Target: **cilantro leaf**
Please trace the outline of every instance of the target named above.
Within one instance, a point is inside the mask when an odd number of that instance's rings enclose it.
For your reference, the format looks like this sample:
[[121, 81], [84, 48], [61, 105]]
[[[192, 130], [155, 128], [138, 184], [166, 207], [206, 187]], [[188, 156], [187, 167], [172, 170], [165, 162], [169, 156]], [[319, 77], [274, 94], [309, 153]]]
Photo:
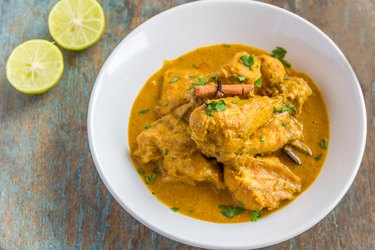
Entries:
[[296, 113], [296, 109], [292, 106], [288, 107], [290, 106], [283, 105], [281, 109], [281, 113], [285, 113], [286, 112], [290, 114], [294, 114]]
[[197, 78], [198, 83], [194, 83], [186, 90], [192, 90], [195, 88], [193, 87], [200, 86], [204, 86], [207, 82], [207, 80], [203, 78]]
[[179, 80], [181, 79], [179, 77], [175, 77], [169, 81], [171, 82], [169, 83], [175, 83]]
[[175, 207], [172, 207], [171, 210], [175, 212], [179, 211], [179, 208]]
[[145, 176], [145, 180], [146, 184], [154, 184], [155, 180], [157, 176], [157, 175], [155, 172], [153, 173], [149, 176]]
[[150, 111], [151, 110], [147, 108], [147, 109], [140, 110], [138, 113], [140, 115], [144, 115]]
[[253, 55], [247, 56], [243, 55], [245, 56], [241, 56], [240, 59], [246, 66], [251, 68], [253, 66], [254, 62], [254, 57]]
[[287, 53], [287, 52], [284, 48], [280, 47], [276, 47], [276, 49], [272, 50], [272, 54], [271, 56], [281, 61], [284, 65], [286, 67], [290, 68], [291, 66], [291, 64], [286, 60], [284, 58]]
[[261, 142], [264, 142], [266, 137], [264, 136], [266, 135], [261, 135], [263, 136], [259, 136], [261, 137], [259, 138]]
[[323, 139], [319, 142], [320, 147], [323, 149], [327, 149], [328, 147], [328, 140], [325, 138]]
[[205, 111], [206, 115], [211, 116], [213, 111], [220, 112], [228, 108], [224, 100], [219, 100], [221, 101], [213, 101], [206, 106]]
[[244, 213], [246, 210], [244, 208], [240, 207], [229, 206], [219, 205], [220, 211], [224, 216], [228, 218], [232, 218], [237, 215], [240, 214]]
[[166, 100], [163, 104], [164, 107], [167, 107], [169, 104], [168, 100], [167, 102]]
[[254, 83], [255, 86], [261, 88], [262, 86], [262, 79], [260, 76]]
[[169, 152], [168, 148], [165, 148], [164, 151], [164, 156], [167, 156]]
[[232, 100], [231, 103], [234, 104], [238, 104], [238, 100]]
[[322, 158], [322, 154], [321, 153], [315, 157], [315, 160], [318, 161]]
[[250, 214], [250, 217], [251, 221], [255, 222], [258, 221], [258, 220], [261, 216], [263, 214], [263, 210], [252, 210]]
[[145, 176], [145, 171], [141, 168], [140, 168], [137, 170], [139, 174], [143, 176], [144, 174]]
[[152, 127], [150, 124], [145, 124], [144, 127], [144, 129], [148, 129]]
[[238, 82], [243, 82], [247, 79], [245, 78], [247, 77], [239, 76], [236, 78], [240, 81]]

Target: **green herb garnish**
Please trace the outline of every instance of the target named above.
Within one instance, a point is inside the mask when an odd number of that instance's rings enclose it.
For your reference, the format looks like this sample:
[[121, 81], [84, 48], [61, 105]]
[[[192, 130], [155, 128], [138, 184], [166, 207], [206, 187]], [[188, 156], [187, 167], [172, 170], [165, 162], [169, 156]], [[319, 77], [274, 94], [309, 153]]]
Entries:
[[319, 142], [320, 147], [324, 149], [327, 149], [328, 147], [328, 140], [325, 138], [323, 139]]
[[321, 153], [315, 157], [315, 160], [318, 161], [322, 158], [322, 154]]
[[164, 151], [163, 155], [164, 153], [164, 156], [167, 156], [169, 152], [168, 148], [165, 148]]
[[231, 46], [228, 44], [223, 44], [223, 47], [228, 48]]
[[224, 100], [219, 100], [221, 101], [213, 101], [206, 106], [205, 111], [206, 115], [211, 116], [212, 116], [212, 111], [220, 112], [226, 109], [227, 107], [227, 106]]
[[241, 56], [240, 59], [248, 68], [249, 66], [251, 70], [254, 63], [254, 57], [253, 55], [247, 56], [243, 55], [245, 56]]
[[203, 78], [197, 78], [198, 82], [199, 83], [193, 83], [188, 89], [188, 90], [192, 90], [195, 88], [193, 87], [200, 86], [204, 86], [207, 82], [207, 80]]
[[292, 106], [288, 107], [290, 106], [283, 105], [281, 109], [281, 113], [285, 113], [286, 112], [290, 114], [292, 114], [296, 113], [296, 109]]
[[187, 213], [192, 213], [193, 211], [193, 209], [191, 209], [187, 211], [189, 212]]
[[192, 67], [195, 69], [199, 68], [194, 64], [192, 64]]
[[146, 185], [147, 184], [154, 184], [155, 180], [157, 176], [158, 175], [154, 172], [149, 176], [145, 176]]
[[138, 113], [140, 115], [144, 115], [150, 111], [151, 110], [147, 108], [147, 109], [140, 110]]
[[286, 127], [289, 123], [290, 122], [285, 122], [281, 124], [283, 126], [281, 127]]
[[179, 77], [175, 77], [169, 81], [171, 82], [169, 83], [175, 83], [179, 80], [181, 79]]
[[284, 48], [280, 47], [276, 47], [276, 49], [272, 50], [272, 54], [271, 56], [281, 61], [284, 65], [286, 67], [290, 68], [291, 66], [291, 64], [286, 60], [284, 58], [287, 53], [287, 52]]
[[231, 103], [234, 104], [238, 104], [238, 100], [232, 100]]
[[260, 76], [254, 83], [255, 86], [261, 88], [262, 86], [262, 79]]
[[266, 137], [264, 136], [266, 135], [261, 135], [263, 136], [259, 136], [261, 137], [259, 138], [261, 142], [264, 142]]
[[137, 171], [139, 174], [143, 176], [144, 174], [145, 176], [145, 171], [141, 168], [140, 167]]
[[258, 220], [261, 216], [263, 213], [263, 211], [261, 210], [252, 210], [250, 214], [250, 217], [251, 221], [255, 222], [258, 221]]
[[148, 129], [152, 127], [150, 124], [145, 124], [144, 127], [144, 129]]
[[236, 78], [240, 81], [238, 82], [243, 82], [247, 79], [245, 78], [247, 77], [239, 76]]
[[179, 211], [179, 208], [175, 207], [172, 207], [171, 210], [175, 212]]
[[190, 75], [189, 78], [196, 78], [198, 77], [194, 75]]
[[246, 210], [244, 208], [240, 207], [229, 206], [219, 205], [220, 211], [224, 216], [228, 218], [232, 218], [236, 215], [244, 213]]
[[217, 80], [217, 76], [212, 76], [209, 80], [209, 82], [216, 82]]
[[167, 102], [166, 100], [163, 104], [164, 107], [167, 107], [169, 104], [168, 100]]

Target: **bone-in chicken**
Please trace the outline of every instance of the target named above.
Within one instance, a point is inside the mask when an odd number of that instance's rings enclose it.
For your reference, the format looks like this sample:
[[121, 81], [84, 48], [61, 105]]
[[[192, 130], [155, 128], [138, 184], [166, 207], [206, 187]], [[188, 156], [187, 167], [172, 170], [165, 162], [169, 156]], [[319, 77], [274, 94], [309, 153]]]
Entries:
[[196, 148], [195, 144], [190, 138], [190, 134], [188, 124], [175, 116], [170, 114], [165, 116], [150, 125], [152, 127], [144, 131], [136, 138], [139, 146], [135, 153], [143, 163], [147, 163], [151, 161], [157, 161], [161, 163], [164, 181], [180, 181], [192, 184], [203, 181], [214, 183], [219, 189], [223, 186], [222, 175], [216, 162], [206, 159]]
[[227, 63], [220, 67], [217, 73], [218, 78], [222, 80], [223, 84], [237, 84], [241, 82], [248, 84], [254, 83], [257, 79], [261, 77], [260, 66], [261, 62], [258, 56], [250, 55], [246, 52], [239, 52], [233, 56]]
[[269, 153], [274, 152], [282, 148], [287, 144], [293, 141], [302, 139], [303, 134], [303, 128], [302, 124], [298, 122], [295, 118], [291, 117], [289, 113], [280, 113], [282, 114], [277, 114], [265, 124], [257, 130], [246, 140], [244, 140], [244, 147], [241, 153], [252, 155]]
[[228, 188], [233, 194], [236, 200], [244, 207], [250, 210], [259, 210], [266, 207], [270, 210], [277, 208], [282, 200], [294, 198], [294, 194], [301, 191], [301, 183], [300, 178], [291, 171], [275, 157], [254, 157], [245, 155], [243, 156], [237, 157], [225, 164], [224, 171], [224, 181]]
[[247, 100], [241, 100], [234, 104], [232, 103], [233, 98], [223, 98], [228, 108], [220, 112], [213, 112], [211, 117], [207, 115], [205, 109], [205, 105], [203, 105], [192, 112], [189, 121], [191, 132], [191, 137], [195, 142], [200, 150], [206, 155], [212, 157], [216, 157], [220, 162], [233, 158], [243, 150], [244, 144], [256, 130], [269, 121], [273, 116], [274, 108], [279, 109], [282, 104], [282, 99], [256, 96]]

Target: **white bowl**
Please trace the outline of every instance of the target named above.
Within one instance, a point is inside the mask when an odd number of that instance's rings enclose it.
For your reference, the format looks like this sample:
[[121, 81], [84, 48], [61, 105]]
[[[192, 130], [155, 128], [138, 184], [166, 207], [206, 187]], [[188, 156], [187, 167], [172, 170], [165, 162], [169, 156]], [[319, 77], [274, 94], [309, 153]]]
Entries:
[[[235, 249], [264, 247], [287, 240], [305, 231], [317, 223], [335, 207], [349, 188], [359, 168], [364, 150], [366, 134], [366, 116], [363, 96], [354, 71], [341, 51], [323, 32], [302, 18], [280, 8], [254, 1], [228, 0], [201, 1], [179, 6], [157, 15], [138, 27], [120, 43], [107, 60], [100, 72], [91, 95], [88, 116], [88, 133], [91, 152], [98, 171], [107, 188], [122, 207], [143, 224], [155, 231], [174, 240], [198, 247]], [[306, 72], [313, 78], [323, 93], [328, 109], [331, 127], [330, 147], [327, 159], [320, 175], [312, 186], [287, 207], [255, 223], [219, 224], [197, 220], [174, 212], [154, 198], [140, 179], [129, 157], [128, 137], [127, 133], [129, 116], [132, 105], [142, 86], [151, 75], [162, 66], [163, 60], [175, 58], [198, 47], [219, 43], [239, 43], [251, 45], [270, 51], [277, 46], [282, 46], [288, 50], [287, 58], [298, 70]]]

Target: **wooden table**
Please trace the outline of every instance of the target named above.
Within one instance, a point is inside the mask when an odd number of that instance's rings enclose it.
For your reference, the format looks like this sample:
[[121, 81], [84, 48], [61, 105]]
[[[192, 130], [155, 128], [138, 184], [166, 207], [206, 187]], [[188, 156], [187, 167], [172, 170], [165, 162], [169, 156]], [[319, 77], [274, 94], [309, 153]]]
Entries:
[[[168, 249], [189, 249], [190, 247], [180, 244], [153, 232], [138, 222], [122, 209], [105, 188], [93, 164], [88, 145], [86, 119], [90, 93], [99, 70], [113, 49], [130, 31], [149, 18], [169, 8], [190, 1], [184, 0], [103, 0], [107, 24], [103, 39], [93, 47], [83, 52], [63, 51], [65, 60], [65, 71], [59, 84], [46, 94], [35, 96], [23, 95], [9, 85], [5, 77], [5, 64], [7, 58], [15, 46], [29, 39], [42, 38], [51, 40], [47, 26], [48, 13], [57, 0], [0, 0], [0, 171], [0, 249], [26, 248], [31, 249], [65, 248]], [[375, 75], [375, 4], [373, 0], [304, 0], [267, 0], [263, 1], [289, 10], [309, 20], [329, 35], [345, 53], [359, 77], [366, 101], [368, 116], [368, 134], [366, 151], [361, 167], [353, 185], [340, 203], [325, 219], [303, 234], [269, 249], [375, 249]]]

